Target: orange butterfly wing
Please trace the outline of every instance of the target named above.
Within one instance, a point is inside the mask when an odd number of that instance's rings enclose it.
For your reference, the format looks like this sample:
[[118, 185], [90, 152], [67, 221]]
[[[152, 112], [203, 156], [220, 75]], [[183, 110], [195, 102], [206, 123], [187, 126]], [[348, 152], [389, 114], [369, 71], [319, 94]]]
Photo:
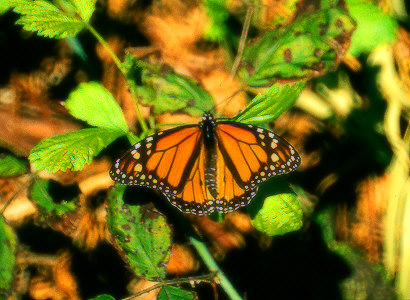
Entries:
[[200, 152], [189, 175], [184, 187], [180, 193], [176, 194], [168, 194], [166, 195], [172, 204], [184, 212], [200, 215], [209, 214], [213, 212], [215, 208], [215, 201], [206, 184], [205, 175], [205, 146], [201, 144]]
[[110, 172], [111, 177], [116, 181], [123, 184], [147, 186], [161, 191], [166, 194], [176, 194], [181, 192], [195, 163], [200, 151], [202, 133], [197, 125], [180, 127], [160, 132], [137, 143], [119, 159], [116, 162]]
[[216, 205], [217, 210], [225, 213], [239, 208], [248, 204], [256, 194], [259, 183], [273, 176], [287, 173], [292, 171], [300, 165], [300, 157], [294, 148], [285, 140], [272, 132], [268, 130], [250, 125], [245, 125], [240, 123], [228, 122], [219, 122], [215, 129], [218, 142], [217, 162], [218, 198]]
[[205, 184], [205, 172], [204, 168], [205, 152], [204, 146], [202, 140], [202, 130], [196, 125], [179, 127], [160, 132], [137, 143], [119, 159], [116, 162], [110, 172], [112, 179], [123, 184], [146, 186], [159, 190], [167, 197], [172, 204], [184, 212], [190, 212], [196, 214], [209, 214], [213, 209], [214, 198], [210, 194]]
[[[111, 177], [116, 181], [125, 184], [146, 186], [159, 190], [168, 198], [171, 203], [183, 212], [201, 215], [212, 213], [215, 209], [223, 214], [237, 209], [248, 204], [256, 194], [259, 183], [275, 175], [287, 173], [297, 168], [300, 163], [300, 158], [294, 148], [282, 138], [271, 132], [261, 128], [234, 122], [217, 122], [214, 128], [216, 143], [216, 149], [209, 149], [205, 147], [202, 130], [198, 125], [184, 126], [160, 132], [137, 143], [116, 162], [110, 172]], [[215, 159], [215, 169], [205, 169], [207, 159]]]

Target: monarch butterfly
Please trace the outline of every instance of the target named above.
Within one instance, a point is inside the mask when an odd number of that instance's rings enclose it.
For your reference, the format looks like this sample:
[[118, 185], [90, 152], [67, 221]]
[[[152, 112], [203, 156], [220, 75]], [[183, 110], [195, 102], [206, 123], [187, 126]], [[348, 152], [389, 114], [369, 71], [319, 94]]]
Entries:
[[197, 124], [182, 126], [159, 132], [137, 143], [120, 158], [116, 161], [110, 172], [112, 179], [123, 184], [145, 186], [161, 191], [173, 205], [183, 212], [199, 215], [206, 215], [212, 213], [215, 209], [221, 213], [226, 213], [247, 205], [256, 194], [259, 183], [273, 176], [291, 172], [300, 165], [300, 157], [292, 145], [279, 136], [265, 129], [232, 121], [216, 121], [211, 113], [207, 112], [203, 116], [201, 121]]

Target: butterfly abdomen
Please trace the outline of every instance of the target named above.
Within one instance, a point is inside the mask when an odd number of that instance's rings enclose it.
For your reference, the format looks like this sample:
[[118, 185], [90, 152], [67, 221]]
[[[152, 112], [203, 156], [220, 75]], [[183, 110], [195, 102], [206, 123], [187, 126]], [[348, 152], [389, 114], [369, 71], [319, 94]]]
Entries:
[[204, 176], [206, 185], [210, 193], [215, 199], [218, 197], [217, 188], [217, 184], [216, 171], [217, 167], [216, 150], [217, 144], [216, 146], [215, 127], [216, 124], [211, 114], [204, 114], [202, 122], [199, 125], [202, 130], [205, 150]]

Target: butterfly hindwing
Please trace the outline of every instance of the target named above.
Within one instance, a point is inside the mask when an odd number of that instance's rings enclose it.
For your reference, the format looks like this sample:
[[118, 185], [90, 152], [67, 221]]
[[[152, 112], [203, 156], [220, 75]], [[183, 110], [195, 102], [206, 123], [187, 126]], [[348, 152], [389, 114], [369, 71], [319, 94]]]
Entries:
[[205, 148], [202, 143], [200, 151], [196, 159], [193, 167], [185, 183], [183, 190], [177, 194], [166, 194], [167, 197], [172, 204], [185, 213], [190, 213], [198, 215], [211, 214], [214, 210], [215, 201], [208, 188], [205, 181]]
[[217, 155], [217, 184], [218, 198], [215, 202], [216, 208], [218, 212], [222, 213], [226, 213], [247, 205], [252, 199], [256, 195], [257, 187], [253, 189], [246, 190], [240, 186], [237, 181], [228, 167], [224, 158], [220, 150], [218, 148]]

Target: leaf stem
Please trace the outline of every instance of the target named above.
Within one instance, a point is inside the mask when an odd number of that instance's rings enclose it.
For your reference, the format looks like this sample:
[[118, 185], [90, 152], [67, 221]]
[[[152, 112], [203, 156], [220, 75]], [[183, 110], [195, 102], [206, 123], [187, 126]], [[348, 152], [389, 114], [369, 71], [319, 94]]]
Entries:
[[138, 101], [135, 89], [131, 81], [132, 80], [129, 80], [120, 60], [116, 54], [113, 51], [108, 44], [102, 37], [91, 25], [86, 22], [84, 22], [85, 26], [94, 36], [101, 44], [107, 51], [112, 58], [114, 62], [117, 66], [120, 71], [123, 75], [127, 82], [130, 89], [131, 94], [136, 106], [136, 113], [142, 129], [145, 134], [148, 130], [148, 126], [143, 118], [140, 110]]
[[227, 294], [231, 300], [243, 300], [239, 294], [235, 289], [229, 280], [222, 271], [219, 267], [206, 247], [204, 243], [203, 243], [193, 236], [189, 236], [189, 240], [196, 249], [198, 253], [201, 257], [204, 262], [207, 266], [209, 270], [216, 273], [218, 278], [218, 282]]

